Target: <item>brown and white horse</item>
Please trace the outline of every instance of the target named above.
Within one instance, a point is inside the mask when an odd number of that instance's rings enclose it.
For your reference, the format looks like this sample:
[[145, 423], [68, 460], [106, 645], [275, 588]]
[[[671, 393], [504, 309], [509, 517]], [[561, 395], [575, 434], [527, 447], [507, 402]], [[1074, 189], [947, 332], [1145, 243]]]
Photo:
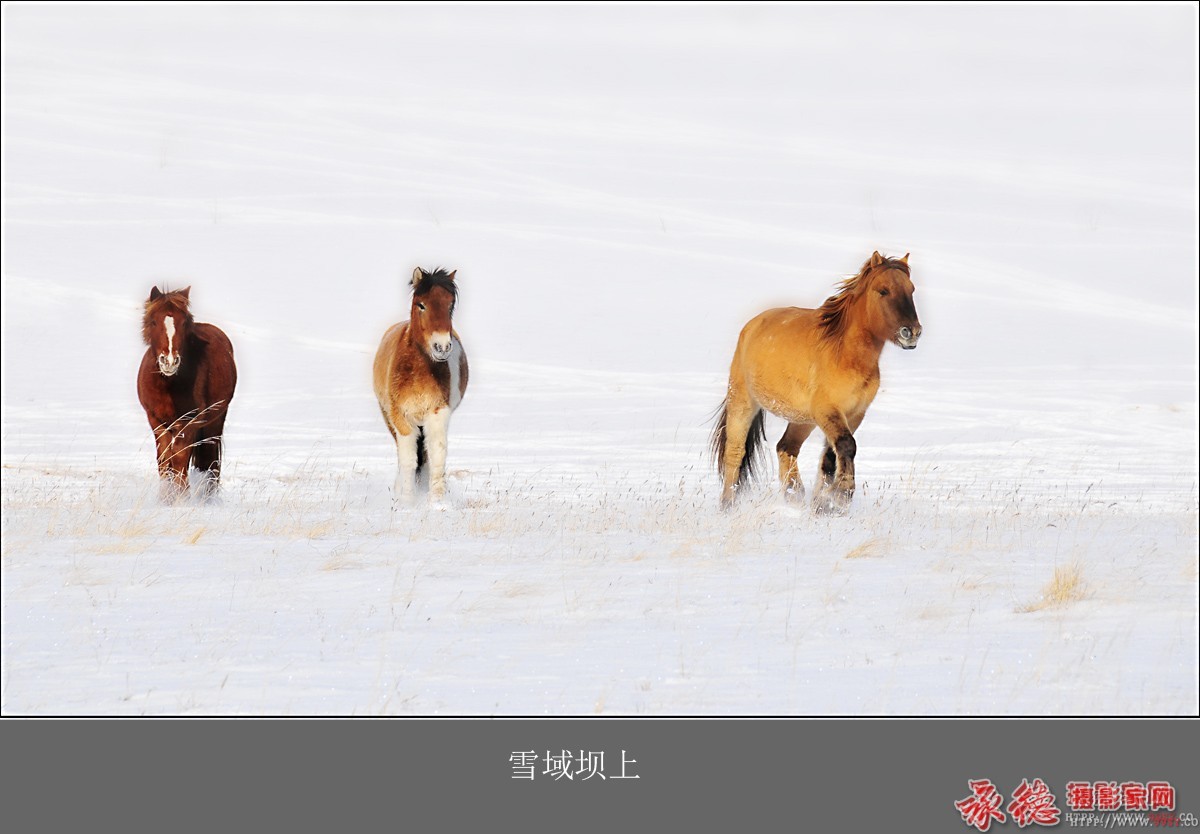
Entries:
[[448, 273], [440, 269], [428, 273], [419, 267], [414, 270], [411, 283], [412, 297], [410, 320], [393, 325], [384, 335], [374, 360], [373, 371], [374, 390], [386, 424], [397, 445], [398, 472], [395, 483], [395, 498], [405, 501], [411, 500], [415, 482], [428, 461], [430, 499], [439, 500], [445, 496], [445, 470], [448, 430], [451, 414], [459, 405], [467, 387], [469, 370], [466, 354], [451, 321], [457, 299], [456, 271]]
[[738, 489], [754, 472], [756, 454], [765, 437], [762, 412], [768, 411], [789, 422], [777, 446], [781, 484], [789, 498], [801, 499], [804, 493], [795, 458], [813, 428], [820, 428], [826, 438], [813, 497], [817, 511], [842, 511], [849, 505], [855, 486], [856, 441], [853, 437], [880, 385], [879, 356], [888, 341], [906, 350], [915, 348], [922, 331], [915, 307], [907, 253], [903, 258], [885, 258], [876, 251], [855, 276], [843, 282], [840, 291], [814, 310], [794, 307], [768, 310], [751, 320], [742, 330], [731, 366], [727, 394], [710, 443], [723, 484], [721, 506], [728, 509]]
[[202, 489], [211, 496], [220, 484], [224, 423], [237, 381], [232, 345], [226, 334], [214, 325], [195, 322], [189, 308], [190, 287], [165, 293], [154, 286], [144, 306], [143, 339], [148, 346], [138, 372], [137, 393], [155, 437], [158, 470], [164, 497], [177, 496], [187, 491], [189, 466], [194, 465], [203, 476]]

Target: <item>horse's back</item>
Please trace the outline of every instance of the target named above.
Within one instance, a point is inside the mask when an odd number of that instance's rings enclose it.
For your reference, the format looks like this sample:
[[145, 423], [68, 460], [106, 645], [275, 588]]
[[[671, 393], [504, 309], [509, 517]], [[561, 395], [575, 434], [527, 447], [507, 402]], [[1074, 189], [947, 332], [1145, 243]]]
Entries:
[[752, 318], [741, 331], [735, 356], [735, 365], [739, 362], [755, 365], [765, 363], [770, 366], [793, 363], [811, 353], [818, 341], [820, 324], [819, 311], [807, 308], [787, 307], [769, 309]]
[[203, 367], [206, 374], [206, 385], [210, 398], [223, 401], [226, 407], [233, 395], [236, 385], [237, 375], [232, 342], [222, 329], [215, 325], [207, 323], [194, 323], [192, 333], [204, 346], [204, 354]]
[[214, 345], [220, 345], [232, 352], [232, 344], [226, 333], [218, 326], [214, 324], [202, 322], [195, 322], [193, 326], [193, 332], [205, 342]]
[[847, 414], [862, 414], [877, 393], [879, 380], [878, 370], [844, 362], [839, 356], [836, 346], [825, 338], [820, 309], [790, 307], [767, 310], [748, 322], [742, 332], [731, 370], [731, 383], [735, 378], [741, 382], [752, 398], [773, 413], [792, 422], [812, 422], [817, 410], [833, 407]]
[[397, 349], [409, 323], [405, 321], [393, 325], [386, 331], [381, 340], [373, 362], [373, 386], [377, 397], [382, 404], [389, 394], [393, 377]]
[[819, 323], [819, 311], [810, 308], [790, 307], [781, 307], [766, 310], [751, 319], [743, 328], [743, 333], [755, 337], [762, 335], [776, 336], [781, 333], [794, 335], [796, 331], [805, 332], [815, 329]]
[[820, 347], [820, 312], [809, 308], [787, 307], [769, 309], [752, 318], [742, 329], [730, 371], [730, 387], [765, 409], [790, 422], [809, 422], [812, 418], [813, 397], [825, 383], [824, 352]]

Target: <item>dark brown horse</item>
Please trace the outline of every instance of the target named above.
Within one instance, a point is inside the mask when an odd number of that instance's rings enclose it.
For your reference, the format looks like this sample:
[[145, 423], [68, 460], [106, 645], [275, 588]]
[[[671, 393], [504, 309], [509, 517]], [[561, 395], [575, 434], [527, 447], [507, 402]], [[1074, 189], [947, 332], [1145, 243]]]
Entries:
[[154, 287], [145, 303], [143, 338], [148, 347], [140, 365], [137, 384], [138, 396], [154, 434], [158, 469], [164, 497], [179, 496], [187, 491], [189, 467], [194, 465], [202, 476], [201, 488], [209, 496], [219, 487], [224, 423], [237, 380], [232, 346], [226, 334], [214, 325], [195, 322], [189, 310], [189, 288], [165, 293]]
[[430, 498], [435, 501], [444, 498], [447, 437], [451, 414], [459, 405], [467, 387], [469, 370], [465, 351], [451, 321], [458, 294], [455, 273], [442, 270], [427, 272], [418, 267], [414, 271], [411, 283], [413, 293], [409, 320], [392, 326], [383, 336], [373, 363], [373, 386], [385, 422], [396, 443], [398, 467], [394, 497], [401, 501], [411, 501], [414, 485], [428, 458]]
[[763, 412], [768, 411], [789, 422], [777, 446], [781, 484], [788, 497], [801, 498], [804, 492], [795, 460], [800, 446], [816, 427], [826, 436], [814, 493], [814, 507], [821, 511], [842, 511], [849, 505], [855, 486], [856, 443], [854, 436], [879, 388], [879, 356], [888, 341], [906, 350], [915, 348], [922, 331], [914, 303], [908, 258], [886, 258], [876, 251], [855, 276], [843, 282], [839, 292], [814, 309], [792, 307], [769, 310], [752, 319], [742, 330], [732, 362], [727, 393], [711, 442], [723, 486], [721, 505], [729, 508], [740, 485], [753, 474], [756, 451], [764, 439]]

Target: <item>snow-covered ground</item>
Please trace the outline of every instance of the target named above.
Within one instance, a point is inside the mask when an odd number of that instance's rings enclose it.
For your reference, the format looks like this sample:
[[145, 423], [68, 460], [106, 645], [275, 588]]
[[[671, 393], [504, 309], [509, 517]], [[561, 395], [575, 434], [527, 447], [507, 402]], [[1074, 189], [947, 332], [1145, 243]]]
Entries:
[[[4, 7], [3, 502], [3, 711], [7, 714], [1194, 714], [1197, 710], [1197, 99], [1195, 6], [390, 6], [8, 5]], [[875, 250], [910, 257], [925, 336], [916, 352], [884, 351], [882, 391], [858, 434], [860, 489], [846, 517], [817, 517], [764, 484], [723, 515], [705, 444], [739, 327], [756, 312], [781, 303], [814, 307]], [[165, 506], [157, 502], [151, 436], [135, 396], [141, 300], [158, 283], [192, 287], [193, 312], [232, 336], [241, 373], [227, 428], [226, 480], [220, 502]], [[386, 326], [408, 315], [404, 282], [415, 265], [457, 268], [463, 297], [455, 320], [472, 362], [471, 386], [450, 430], [448, 506], [391, 509], [395, 454], [370, 390], [370, 357]], [[806, 483], [816, 468], [817, 438], [801, 452]]]

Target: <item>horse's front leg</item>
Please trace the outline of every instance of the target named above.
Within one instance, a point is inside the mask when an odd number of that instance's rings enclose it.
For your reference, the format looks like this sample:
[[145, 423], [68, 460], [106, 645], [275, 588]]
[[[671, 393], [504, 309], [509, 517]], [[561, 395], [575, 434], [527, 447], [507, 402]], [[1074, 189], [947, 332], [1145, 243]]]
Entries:
[[819, 512], [842, 513], [848, 509], [855, 489], [855, 459], [857, 447], [853, 434], [854, 428], [841, 412], [835, 409], [830, 409], [823, 414], [818, 423], [826, 438], [819, 466], [817, 487], [814, 491], [814, 509]]
[[418, 466], [418, 429], [402, 420], [393, 422], [396, 430], [395, 437], [397, 448], [397, 463], [398, 469], [394, 485], [394, 500], [403, 503], [412, 503]]
[[155, 429], [157, 465], [160, 482], [160, 497], [167, 501], [177, 499], [186, 493], [188, 488], [188, 470], [191, 458], [190, 438], [173, 423]]
[[831, 491], [836, 471], [837, 461], [836, 454], [830, 442], [826, 439], [819, 461], [813, 495], [814, 508], [821, 509], [826, 509], [826, 495]]
[[446, 467], [448, 431], [452, 409], [445, 405], [428, 417], [424, 425], [429, 468], [429, 479], [430, 501], [439, 501], [444, 499], [446, 491]]

